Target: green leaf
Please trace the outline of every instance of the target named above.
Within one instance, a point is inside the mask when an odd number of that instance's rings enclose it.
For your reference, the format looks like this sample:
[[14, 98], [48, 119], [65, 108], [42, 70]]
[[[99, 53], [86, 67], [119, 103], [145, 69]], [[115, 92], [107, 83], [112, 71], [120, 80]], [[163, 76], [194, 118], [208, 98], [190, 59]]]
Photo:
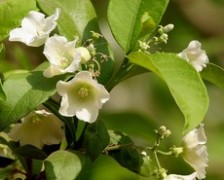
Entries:
[[5, 168], [0, 168], [0, 179], [8, 179], [8, 176], [9, 178], [12, 172], [13, 172], [13, 168], [10, 166]]
[[[133, 112], [123, 112], [121, 113], [105, 113], [100, 116], [108, 129], [115, 129], [119, 131], [124, 132], [130, 136], [144, 139], [148, 142], [150, 139], [154, 138], [155, 132], [154, 134], [154, 129], [156, 129], [156, 126], [155, 121], [147, 117], [137, 113]], [[127, 125], [128, 123], [128, 127]]]
[[217, 65], [210, 63], [206, 65], [208, 66], [202, 70], [200, 74], [201, 74], [202, 78], [206, 80], [223, 89], [224, 89], [224, 69]]
[[96, 122], [88, 125], [85, 131], [84, 138], [83, 143], [84, 141], [84, 147], [86, 148], [87, 152], [89, 155], [91, 160], [95, 160], [102, 152], [104, 149], [109, 143], [109, 136], [107, 130], [102, 121], [98, 120]]
[[198, 72], [187, 62], [173, 54], [160, 53], [149, 55], [139, 52], [133, 52], [128, 57], [131, 62], [138, 65], [150, 70], [161, 78], [165, 81], [172, 95], [180, 109], [185, 116], [185, 120], [184, 133], [185, 133], [194, 128], [202, 121], [207, 111], [208, 107], [208, 97], [207, 93], [206, 88]]
[[43, 161], [46, 157], [47, 159], [47, 154], [42, 151], [39, 149], [33, 146], [29, 145], [24, 145], [26, 146], [22, 146], [15, 149], [14, 152], [20, 161], [26, 171], [32, 175], [37, 175], [41, 172], [43, 164]]
[[3, 89], [7, 96], [7, 100], [0, 100], [0, 130], [4, 130], [6, 128], [12, 123], [23, 117], [33, 110], [39, 105], [47, 100], [51, 96], [56, 92], [56, 83], [60, 80], [64, 79], [64, 75], [51, 78], [44, 78], [42, 70], [37, 70], [30, 72], [26, 73], [12, 74], [8, 76], [3, 85]]
[[108, 20], [112, 33], [116, 40], [125, 52], [129, 52], [136, 44], [139, 37], [141, 36], [145, 36], [146, 34], [150, 35], [156, 28], [160, 21], [165, 11], [169, 1], [167, 0], [161, 0], [157, 1], [153, 0], [131, 0], [127, 1], [115, 0], [110, 0], [108, 8]]
[[6, 59], [5, 58], [5, 49], [4, 44], [1, 43], [0, 46], [0, 60]]
[[2, 86], [2, 80], [0, 78], [0, 100], [6, 100], [7, 98]]
[[1, 24], [0, 33], [0, 41], [7, 37], [9, 34], [10, 30], [15, 28], [20, 25], [22, 19], [27, 15], [29, 11], [34, 10], [36, 10], [36, 4], [35, 0], [2, 0], [4, 1], [0, 1], [0, 20]]
[[84, 160], [85, 162], [85, 156], [80, 153], [72, 151], [74, 152], [72, 152], [60, 150], [53, 153], [45, 160], [44, 165], [45, 163], [45, 168], [47, 180], [71, 180], [76, 178], [80, 172], [83, 166]]
[[[110, 138], [110, 144], [111, 144], [108, 149], [111, 148], [111, 149], [112, 150], [108, 151], [109, 155], [113, 157], [120, 165], [134, 172], [139, 174], [139, 175], [148, 177], [151, 173], [151, 163], [150, 159], [148, 155], [144, 155], [141, 151], [137, 149], [133, 146], [133, 142], [127, 135], [123, 133], [118, 131], [114, 131], [110, 130], [109, 132]], [[121, 147], [119, 148], [114, 148], [119, 146]]]

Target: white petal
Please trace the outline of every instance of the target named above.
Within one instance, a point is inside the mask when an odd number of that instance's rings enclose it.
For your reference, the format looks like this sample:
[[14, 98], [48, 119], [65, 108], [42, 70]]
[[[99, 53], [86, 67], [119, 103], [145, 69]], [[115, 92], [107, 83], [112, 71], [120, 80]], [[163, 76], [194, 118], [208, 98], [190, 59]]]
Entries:
[[206, 175], [205, 169], [208, 165], [208, 156], [206, 144], [207, 139], [205, 133], [203, 124], [201, 124], [198, 129], [196, 128], [192, 130], [183, 137], [183, 149], [184, 147], [183, 155], [183, 159], [194, 168], [197, 173], [197, 177], [200, 179], [206, 178], [205, 177], [205, 173]]
[[45, 15], [39, 12], [33, 11], [29, 12], [29, 14], [24, 18], [23, 19], [21, 24], [21, 28], [18, 28], [11, 31], [10, 34], [9, 40], [12, 41], [19, 41], [24, 43], [29, 46], [36, 47], [43, 45], [49, 36], [50, 32], [55, 28], [57, 24], [56, 21], [58, 18], [59, 14], [59, 10], [56, 10], [55, 14], [45, 19]]
[[195, 172], [189, 175], [181, 175], [171, 174], [165, 177], [163, 180], [195, 180], [197, 175]]
[[48, 78], [52, 78], [54, 76], [66, 73], [66, 72], [59, 69], [55, 66], [54, 65], [50, 65], [43, 73], [44, 76]]
[[60, 143], [64, 135], [64, 133], [62, 129], [63, 123], [52, 114], [45, 111], [45, 110], [42, 110], [38, 111], [32, 112], [24, 118], [22, 119], [22, 123], [19, 123], [14, 126], [11, 130], [9, 134], [9, 135], [12, 139], [16, 141], [20, 141], [20, 145], [30, 144], [39, 148], [41, 148], [46, 144], [50, 145], [51, 144], [56, 144]]
[[95, 122], [97, 118], [99, 112], [97, 107], [92, 106], [92, 107], [90, 106], [85, 107], [87, 108], [83, 108], [77, 111], [76, 114], [77, 118], [86, 122], [91, 123]]
[[17, 41], [22, 42], [26, 44], [27, 44], [27, 42], [31, 41], [29, 40], [33, 38], [33, 35], [28, 33], [27, 31], [21, 28], [15, 28], [17, 29], [12, 29], [14, 30], [10, 31], [10, 35], [9, 40], [12, 41]]
[[47, 58], [51, 64], [56, 65], [60, 65], [60, 61], [63, 56], [64, 46], [67, 42], [67, 39], [65, 37], [61, 36], [58, 36], [56, 35], [49, 38], [48, 38], [45, 44], [43, 53]]
[[22, 28], [26, 30], [29, 33], [34, 35], [37, 34], [37, 31], [41, 25], [44, 21], [45, 17], [45, 15], [39, 12], [34, 11], [30, 11], [32, 12], [29, 12], [28, 16], [25, 17], [22, 21]]
[[59, 18], [60, 12], [61, 12], [59, 8], [57, 8], [54, 14], [50, 16], [45, 19], [45, 24], [43, 28], [43, 32], [48, 33], [48, 34], [52, 31], [54, 30], [57, 25], [56, 19], [57, 20]]

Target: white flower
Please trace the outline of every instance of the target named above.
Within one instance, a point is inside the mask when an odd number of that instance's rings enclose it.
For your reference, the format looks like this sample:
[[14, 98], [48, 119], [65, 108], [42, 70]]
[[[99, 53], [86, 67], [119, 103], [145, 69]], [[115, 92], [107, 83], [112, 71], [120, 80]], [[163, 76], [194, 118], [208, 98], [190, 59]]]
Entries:
[[63, 129], [62, 128], [63, 124], [57, 117], [50, 113], [45, 111], [46, 110], [40, 110], [38, 111], [32, 112], [24, 118], [22, 119], [22, 123], [19, 123], [14, 126], [9, 133], [9, 137], [13, 139], [12, 140], [16, 141], [20, 141], [20, 146], [24, 145], [29, 144], [37, 147], [41, 149], [44, 145], [44, 144], [49, 145], [56, 144], [60, 143], [64, 135]]
[[49, 17], [45, 18], [45, 15], [39, 12], [34, 11], [30, 11], [28, 15], [22, 20], [21, 28], [18, 28], [11, 30], [9, 40], [12, 41], [19, 41], [29, 46], [36, 47], [38, 47], [44, 44], [49, 35], [55, 28], [57, 24], [56, 20], [59, 18], [60, 10], [61, 9], [56, 9], [55, 13]]
[[45, 44], [44, 50], [44, 54], [50, 62], [50, 66], [44, 71], [44, 76], [49, 78], [54, 76], [57, 75], [67, 73], [72, 73], [76, 71], [80, 66], [80, 63], [87, 62], [91, 57], [89, 51], [84, 47], [75, 48], [78, 39], [77, 37], [74, 41], [68, 42], [66, 38], [62, 36], [55, 35], [55, 36], [48, 38]]
[[201, 124], [198, 129], [195, 128], [184, 136], [182, 141], [183, 145], [183, 159], [194, 168], [197, 173], [197, 177], [198, 179], [202, 179], [205, 178], [205, 173], [206, 175], [205, 169], [208, 165], [208, 156], [206, 144], [207, 139], [205, 133], [203, 124]]
[[194, 66], [195, 69], [199, 72], [204, 68], [209, 61], [208, 56], [207, 56], [205, 51], [201, 49], [201, 43], [195, 40], [193, 41], [191, 41], [186, 49], [184, 49], [180, 54], [179, 52], [178, 56], [184, 59]]
[[58, 93], [62, 96], [61, 106], [59, 110], [60, 114], [61, 114], [68, 117], [76, 115], [77, 118], [86, 122], [92, 123], [96, 121], [98, 114], [99, 109], [102, 107], [103, 103], [104, 103], [109, 100], [109, 94], [103, 85], [99, 84], [96, 80], [93, 79], [91, 73], [87, 71], [80, 71], [71, 81], [67, 82], [59, 81], [57, 84], [57, 89]]
[[195, 180], [197, 175], [197, 173], [195, 172], [189, 175], [182, 175], [170, 174], [163, 179], [164, 180]]

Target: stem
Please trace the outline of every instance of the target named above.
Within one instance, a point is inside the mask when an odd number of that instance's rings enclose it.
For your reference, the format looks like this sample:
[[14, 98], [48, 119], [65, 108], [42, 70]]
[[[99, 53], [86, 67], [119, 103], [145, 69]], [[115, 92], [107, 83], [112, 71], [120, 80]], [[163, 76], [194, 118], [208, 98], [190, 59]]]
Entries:
[[155, 158], [158, 169], [161, 169], [161, 166], [157, 155], [157, 151], [154, 151], [153, 154], [154, 154], [154, 158]]
[[172, 155], [174, 153], [171, 151], [166, 152], [159, 150], [157, 150], [157, 153], [164, 155]]
[[129, 144], [125, 144], [111, 145], [107, 146], [103, 151], [103, 153], [108, 154], [108, 150], [109, 151], [117, 150], [121, 148], [126, 147], [133, 145], [132, 143], [127, 143]]
[[106, 89], [110, 92], [114, 86], [115, 86], [124, 79], [124, 78], [130, 70], [132, 68], [133, 64], [129, 63], [128, 59], [126, 58], [125, 58], [122, 63], [120, 67], [116, 73], [109, 82], [106, 86]]

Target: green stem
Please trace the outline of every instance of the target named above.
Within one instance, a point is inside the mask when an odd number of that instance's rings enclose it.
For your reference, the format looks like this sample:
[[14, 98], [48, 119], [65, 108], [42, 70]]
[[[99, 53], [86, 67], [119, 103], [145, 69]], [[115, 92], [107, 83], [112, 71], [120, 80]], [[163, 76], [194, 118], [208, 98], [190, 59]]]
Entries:
[[164, 155], [172, 155], [174, 153], [171, 151], [166, 152], [159, 150], [157, 150], [157, 153]]
[[153, 152], [154, 156], [158, 169], [161, 169], [161, 166], [157, 155], [157, 151], [155, 151]]
[[114, 87], [123, 80], [130, 70], [132, 68], [133, 64], [129, 63], [128, 59], [126, 58], [125, 58], [122, 63], [120, 67], [116, 73], [109, 82], [106, 86], [106, 89], [110, 92], [112, 89]]

